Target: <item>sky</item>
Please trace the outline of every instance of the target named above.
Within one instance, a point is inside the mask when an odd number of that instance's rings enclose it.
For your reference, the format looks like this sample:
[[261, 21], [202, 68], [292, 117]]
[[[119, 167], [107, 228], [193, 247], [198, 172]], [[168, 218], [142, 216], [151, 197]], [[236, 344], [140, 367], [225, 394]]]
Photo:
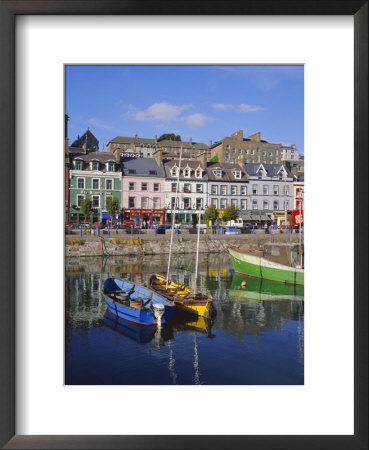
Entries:
[[71, 143], [89, 129], [99, 141], [99, 151], [106, 150], [107, 142], [118, 136], [138, 136], [144, 138], [152, 138], [167, 133], [179, 134], [183, 141], [201, 142], [209, 145], [209, 141], [215, 142], [242, 129], [245, 137], [260, 131], [262, 140], [285, 145], [294, 145], [304, 154], [304, 66], [291, 65], [277, 66], [197, 65], [67, 65], [65, 77], [66, 112], [69, 116], [68, 135]]

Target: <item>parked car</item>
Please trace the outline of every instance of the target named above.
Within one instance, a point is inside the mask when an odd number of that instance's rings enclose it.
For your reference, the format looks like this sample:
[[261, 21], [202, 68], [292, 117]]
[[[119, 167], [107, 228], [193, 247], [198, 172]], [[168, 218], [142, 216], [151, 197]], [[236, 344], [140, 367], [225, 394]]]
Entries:
[[92, 228], [94, 229], [99, 228], [97, 229], [102, 229], [106, 227], [107, 225], [108, 224], [104, 224], [100, 222], [96, 222], [92, 224]]
[[128, 227], [132, 227], [131, 226], [135, 227], [136, 225], [134, 221], [130, 220], [125, 220], [121, 223], [124, 225]]

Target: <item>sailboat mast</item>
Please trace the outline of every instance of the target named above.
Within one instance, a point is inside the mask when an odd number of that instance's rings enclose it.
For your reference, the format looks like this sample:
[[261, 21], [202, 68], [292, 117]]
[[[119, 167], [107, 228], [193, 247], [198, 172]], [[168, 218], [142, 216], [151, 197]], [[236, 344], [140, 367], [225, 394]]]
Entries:
[[172, 215], [171, 232], [171, 236], [168, 263], [166, 281], [166, 290], [168, 289], [169, 277], [170, 266], [171, 258], [172, 245], [173, 241], [174, 228], [175, 210], [177, 206], [177, 202], [179, 189], [179, 180], [181, 165], [183, 144], [181, 144], [180, 151], [179, 167], [178, 168], [177, 178], [176, 193], [175, 200], [174, 204], [172, 208]]
[[197, 241], [196, 258], [195, 271], [195, 280], [194, 293], [196, 293], [197, 280], [198, 272], [198, 266], [199, 248], [200, 230], [200, 224], [201, 216], [199, 212], [198, 216], [198, 220]]

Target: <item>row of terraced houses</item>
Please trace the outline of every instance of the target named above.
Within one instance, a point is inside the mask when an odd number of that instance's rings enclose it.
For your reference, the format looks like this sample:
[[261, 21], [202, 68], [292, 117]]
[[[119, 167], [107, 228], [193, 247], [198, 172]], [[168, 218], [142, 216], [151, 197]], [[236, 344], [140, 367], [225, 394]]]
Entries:
[[[82, 137], [77, 139], [70, 148], [66, 139], [66, 222], [80, 224], [86, 219], [81, 210], [81, 202], [87, 196], [92, 200], [92, 211], [87, 219], [91, 222], [103, 222], [109, 218], [106, 207], [108, 197], [115, 197], [120, 205], [119, 219], [134, 220], [139, 227], [145, 222], [151, 225], [171, 222], [171, 215], [174, 210], [177, 223], [194, 223], [198, 214], [202, 215], [210, 204], [221, 211], [232, 204], [239, 209], [241, 217], [248, 221], [279, 222], [284, 220], [284, 209], [303, 209], [303, 180], [298, 174], [301, 166], [283, 158], [284, 148], [278, 144], [268, 144], [269, 152], [274, 154], [268, 159], [247, 161], [245, 150], [256, 152], [255, 140], [250, 143], [249, 137], [245, 141], [249, 150], [243, 149], [242, 160], [236, 155], [233, 161], [227, 154], [232, 155], [233, 146], [229, 152], [227, 141], [208, 146], [191, 142], [185, 143], [174, 141], [157, 142], [157, 137], [153, 140], [133, 138], [116, 138], [109, 142], [106, 152], [98, 152], [98, 142], [89, 129]], [[259, 159], [267, 152], [260, 141]], [[230, 138], [232, 142], [243, 137], [238, 132]], [[276, 149], [272, 149], [272, 145], [278, 146], [278, 157], [275, 156]], [[180, 161], [180, 147], [182, 143], [182, 157]], [[293, 151], [295, 147], [290, 147], [289, 152]], [[212, 154], [211, 146], [215, 149]]]

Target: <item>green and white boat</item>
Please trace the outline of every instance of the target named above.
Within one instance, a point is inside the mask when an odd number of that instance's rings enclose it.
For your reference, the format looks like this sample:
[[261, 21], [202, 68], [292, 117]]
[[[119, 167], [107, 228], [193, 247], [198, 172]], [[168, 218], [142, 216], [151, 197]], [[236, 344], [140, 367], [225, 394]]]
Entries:
[[263, 250], [240, 249], [230, 248], [229, 251], [233, 267], [236, 273], [240, 273], [252, 277], [292, 284], [300, 285], [304, 285], [304, 246], [294, 243], [265, 243]]

